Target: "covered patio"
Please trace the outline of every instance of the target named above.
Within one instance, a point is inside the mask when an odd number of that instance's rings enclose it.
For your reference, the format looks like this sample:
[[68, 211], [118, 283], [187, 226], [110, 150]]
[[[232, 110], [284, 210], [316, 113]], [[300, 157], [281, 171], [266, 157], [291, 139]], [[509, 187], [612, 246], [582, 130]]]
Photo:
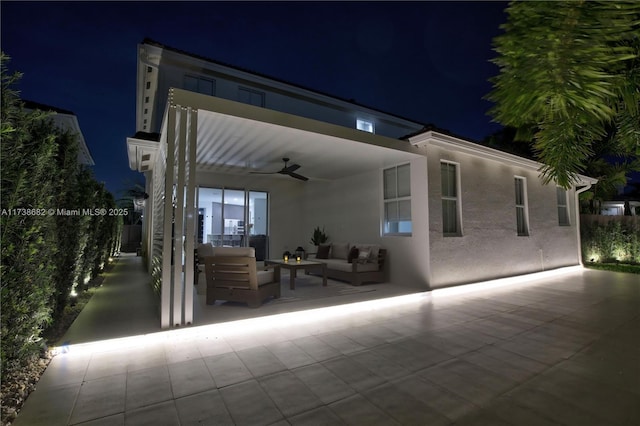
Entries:
[[[381, 169], [403, 163], [412, 163], [412, 185], [426, 181], [426, 160], [421, 150], [407, 142], [288, 114], [177, 89], [171, 89], [160, 136], [160, 143], [134, 138], [127, 139], [131, 167], [145, 173], [149, 197], [145, 208], [144, 251], [154, 285], [160, 292], [161, 328], [194, 323], [194, 251], [196, 247], [197, 188], [213, 187], [269, 191], [269, 248], [272, 258], [307, 243], [312, 228], [330, 222], [341, 235], [333, 239], [380, 243], [383, 206], [381, 199]], [[428, 247], [428, 233], [419, 231], [403, 241], [384, 241], [395, 245], [390, 252], [391, 273], [388, 282], [409, 281], [418, 289], [426, 290], [428, 262], [414, 262], [415, 254]], [[299, 172], [310, 179], [305, 183], [280, 174], [267, 175], [254, 173], [275, 172], [282, 167], [282, 157], [301, 165]], [[426, 221], [426, 194], [416, 189], [412, 202], [415, 218]]]

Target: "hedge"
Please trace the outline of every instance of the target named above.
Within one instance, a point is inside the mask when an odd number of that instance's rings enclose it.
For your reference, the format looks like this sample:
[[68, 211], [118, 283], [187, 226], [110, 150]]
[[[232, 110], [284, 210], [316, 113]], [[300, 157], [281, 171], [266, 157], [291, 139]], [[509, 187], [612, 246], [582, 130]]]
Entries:
[[57, 214], [57, 209], [116, 208], [114, 198], [77, 160], [78, 142], [74, 135], [59, 130], [43, 112], [25, 110], [17, 92], [13, 88], [20, 78], [19, 73], [9, 74], [6, 67], [7, 57], [2, 53], [1, 131], [0, 154], [1, 167], [0, 232], [1, 261], [0, 266], [1, 298], [0, 337], [0, 374], [12, 367], [18, 367], [41, 350], [43, 329], [60, 319], [72, 291], [83, 291], [86, 278], [97, 275], [106, 261], [117, 249], [119, 217], [104, 215], [92, 216], [86, 215], [70, 216]]

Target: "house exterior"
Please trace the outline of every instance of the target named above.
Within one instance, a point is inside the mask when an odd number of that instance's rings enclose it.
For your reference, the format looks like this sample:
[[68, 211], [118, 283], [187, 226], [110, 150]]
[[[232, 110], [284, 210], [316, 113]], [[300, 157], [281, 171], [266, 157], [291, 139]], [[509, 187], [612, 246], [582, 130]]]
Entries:
[[25, 108], [29, 110], [39, 110], [49, 113], [52, 121], [58, 128], [64, 131], [68, 131], [72, 134], [76, 135], [78, 139], [78, 163], [89, 166], [96, 165], [91, 155], [79, 125], [77, 117], [73, 112], [56, 107], [47, 105], [28, 100], [24, 102]]
[[637, 216], [640, 209], [640, 201], [627, 199], [622, 200], [618, 199], [614, 200], [603, 201], [601, 205], [601, 214], [608, 216], [622, 216], [626, 215], [633, 216]]
[[[137, 135], [127, 139], [130, 167], [145, 174], [148, 197], [146, 202], [143, 249], [161, 299], [161, 320], [163, 328], [193, 322], [193, 276], [194, 250], [199, 242], [260, 247], [266, 257], [279, 257], [285, 251], [308, 245], [314, 227], [324, 227], [331, 241], [378, 244], [388, 249], [388, 282], [423, 290], [580, 264], [577, 195], [596, 181], [582, 176], [576, 187], [566, 191], [542, 183], [538, 176], [539, 163], [488, 148], [401, 117], [174, 49], [147, 39], [138, 46]], [[307, 182], [277, 173], [283, 166], [283, 157], [301, 166], [296, 172], [308, 178]]]

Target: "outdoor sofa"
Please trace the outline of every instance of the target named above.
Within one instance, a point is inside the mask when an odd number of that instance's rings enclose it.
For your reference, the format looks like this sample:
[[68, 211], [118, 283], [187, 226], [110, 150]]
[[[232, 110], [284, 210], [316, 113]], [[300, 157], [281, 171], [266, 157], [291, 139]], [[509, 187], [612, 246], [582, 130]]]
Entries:
[[308, 259], [325, 263], [326, 267], [327, 277], [348, 282], [355, 286], [371, 282], [380, 283], [385, 281], [385, 270], [387, 250], [375, 244], [347, 243], [336, 242], [326, 245], [318, 245], [316, 255], [309, 255]]

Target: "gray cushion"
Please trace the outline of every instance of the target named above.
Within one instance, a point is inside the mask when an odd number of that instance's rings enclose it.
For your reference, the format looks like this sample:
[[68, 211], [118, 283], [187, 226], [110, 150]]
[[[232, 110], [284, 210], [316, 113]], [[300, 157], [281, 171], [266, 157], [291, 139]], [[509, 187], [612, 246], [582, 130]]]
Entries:
[[349, 250], [349, 243], [332, 243], [331, 246], [331, 256], [332, 258], [348, 260]]
[[218, 256], [238, 256], [255, 257], [255, 248], [251, 247], [213, 247], [213, 255]]
[[274, 272], [271, 268], [271, 270], [261, 270], [257, 271], [256, 277], [257, 279], [257, 284], [258, 286], [269, 283], [274, 282]]

